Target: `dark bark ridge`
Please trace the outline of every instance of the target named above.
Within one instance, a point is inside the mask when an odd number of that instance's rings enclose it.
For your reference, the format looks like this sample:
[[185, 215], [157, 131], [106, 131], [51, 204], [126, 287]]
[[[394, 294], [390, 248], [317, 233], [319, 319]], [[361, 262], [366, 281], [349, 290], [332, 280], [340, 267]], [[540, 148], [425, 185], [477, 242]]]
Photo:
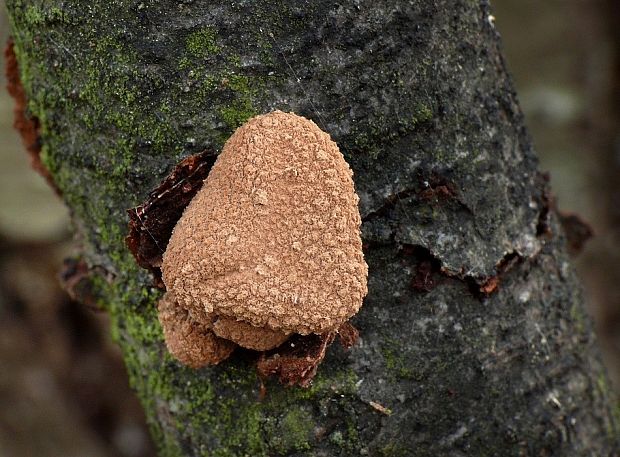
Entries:
[[[7, 0], [22, 81], [29, 99], [28, 111], [40, 121], [42, 158], [72, 211], [88, 265], [108, 272], [91, 280], [112, 317], [114, 335], [123, 349], [132, 383], [142, 400], [163, 455], [610, 455], [617, 447], [617, 434], [606, 381], [554, 218], [549, 221], [552, 237], [539, 236], [540, 216], [545, 214], [545, 190], [501, 54], [488, 3], [465, 1], [210, 1], [113, 1]], [[311, 389], [286, 388], [268, 382], [263, 400], [252, 362], [242, 353], [218, 367], [194, 371], [180, 366], [166, 352], [154, 309], [159, 293], [125, 248], [127, 209], [136, 206], [184, 156], [204, 150], [219, 150], [230, 133], [251, 115], [278, 108], [311, 118], [337, 142], [354, 171], [364, 224], [365, 254], [370, 268], [369, 294], [353, 325], [360, 329], [360, 342], [348, 352], [332, 345]], [[485, 299], [471, 293], [471, 284], [483, 286], [515, 255], [521, 260], [502, 274], [498, 290]], [[411, 287], [423, 262], [429, 262], [443, 273], [435, 288]]]

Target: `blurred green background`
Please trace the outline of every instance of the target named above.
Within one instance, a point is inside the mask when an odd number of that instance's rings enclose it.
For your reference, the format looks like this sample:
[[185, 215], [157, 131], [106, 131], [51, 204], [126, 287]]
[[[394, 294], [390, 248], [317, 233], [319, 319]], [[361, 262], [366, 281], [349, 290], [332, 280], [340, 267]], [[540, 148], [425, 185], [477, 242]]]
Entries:
[[[41, 177], [30, 169], [27, 155], [13, 127], [13, 100], [7, 95], [3, 74], [0, 93], [0, 293], [0, 456], [111, 456], [144, 457], [154, 455], [139, 406], [129, 387], [118, 349], [109, 341], [106, 316], [71, 301], [57, 285], [63, 259], [74, 251], [67, 211]], [[502, 36], [508, 66], [514, 77], [520, 100], [544, 170], [551, 172], [552, 187], [560, 210], [578, 213], [593, 226], [596, 236], [575, 261], [583, 281], [588, 307], [595, 319], [612, 377], [620, 379], [620, 268], [620, 72], [620, 0], [494, 0], [493, 5], [496, 27]], [[0, 43], [5, 43], [9, 34], [3, 2], [0, 8]]]

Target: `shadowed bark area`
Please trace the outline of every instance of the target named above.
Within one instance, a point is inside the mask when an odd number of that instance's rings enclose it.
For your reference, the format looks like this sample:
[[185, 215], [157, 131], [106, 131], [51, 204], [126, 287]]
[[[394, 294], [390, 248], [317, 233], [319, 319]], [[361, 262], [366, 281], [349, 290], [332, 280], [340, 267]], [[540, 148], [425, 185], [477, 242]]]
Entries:
[[[613, 455], [619, 443], [616, 413], [555, 216], [549, 213], [545, 180], [537, 173], [535, 156], [502, 57], [488, 2], [435, 0], [327, 1], [272, 0], [224, 1], [113, 1], [7, 0], [21, 77], [29, 101], [28, 112], [39, 120], [43, 160], [71, 209], [86, 262], [92, 267], [91, 288], [113, 317], [113, 333], [123, 349], [132, 383], [142, 400], [162, 455], [429, 455]], [[217, 367], [195, 371], [181, 366], [167, 354], [155, 311], [160, 293], [124, 246], [128, 208], [138, 205], [182, 158], [203, 150], [220, 150], [225, 140], [246, 118], [277, 108], [308, 117], [332, 135], [354, 171], [362, 216], [366, 259], [370, 269], [368, 298], [353, 323], [360, 331], [360, 340], [349, 352], [332, 345], [311, 389], [287, 388], [268, 382], [263, 397], [252, 357], [242, 352]]]

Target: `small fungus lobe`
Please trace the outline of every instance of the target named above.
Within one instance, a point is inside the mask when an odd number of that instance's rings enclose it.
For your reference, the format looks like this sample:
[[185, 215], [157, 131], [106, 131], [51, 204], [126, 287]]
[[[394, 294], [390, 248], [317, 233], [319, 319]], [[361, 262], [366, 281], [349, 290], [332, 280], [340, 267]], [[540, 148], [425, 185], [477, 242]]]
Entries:
[[191, 201], [175, 226], [164, 254], [161, 269], [167, 292], [160, 305], [160, 317], [169, 351], [182, 362], [193, 367], [217, 363], [230, 355], [235, 344], [252, 350], [267, 351], [282, 345], [291, 335], [329, 335], [329, 342], [346, 321], [358, 311], [367, 292], [367, 266], [363, 257], [360, 230], [361, 221], [351, 171], [335, 143], [311, 121], [291, 113], [277, 111], [250, 119], [234, 133], [224, 146], [202, 187]]
[[163, 328], [166, 341], [169, 350], [180, 362], [193, 368], [198, 368], [205, 365], [214, 365], [229, 357], [236, 345], [230, 341], [219, 338], [211, 331], [211, 324], [207, 322], [200, 322], [191, 318], [187, 310], [177, 306], [172, 294], [168, 293], [158, 303], [159, 319]]

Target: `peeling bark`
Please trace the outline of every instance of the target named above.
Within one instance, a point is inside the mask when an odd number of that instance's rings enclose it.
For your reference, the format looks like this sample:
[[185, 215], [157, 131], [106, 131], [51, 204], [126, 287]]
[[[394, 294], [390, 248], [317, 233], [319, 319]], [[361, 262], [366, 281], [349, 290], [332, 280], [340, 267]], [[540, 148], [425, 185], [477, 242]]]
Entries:
[[5, 56], [6, 64], [5, 72], [7, 80], [7, 91], [15, 101], [14, 112], [14, 121], [13, 126], [19, 133], [22, 139], [23, 144], [29, 156], [31, 168], [45, 178], [47, 182], [54, 190], [59, 195], [59, 191], [53, 181], [52, 176], [41, 162], [40, 157], [41, 148], [39, 136], [39, 119], [33, 116], [27, 116], [27, 99], [23, 88], [20, 81], [18, 64], [14, 51], [14, 45], [13, 40], [9, 38], [4, 52]]
[[[610, 392], [555, 215], [548, 211], [548, 194], [503, 61], [488, 2], [433, 0], [331, 1], [113, 1], [7, 0], [24, 89], [29, 99], [30, 115], [39, 118], [43, 160], [71, 209], [88, 266], [107, 273], [92, 276], [92, 284], [113, 319], [113, 334], [123, 349], [133, 385], [142, 400], [162, 455], [614, 455], [618, 449], [618, 430]], [[138, 205], [181, 159], [204, 150], [218, 151], [231, 132], [249, 116], [278, 108], [311, 118], [336, 141], [354, 171], [362, 216], [366, 258], [370, 269], [368, 298], [353, 322], [361, 334], [350, 351], [331, 345], [310, 389], [285, 388], [271, 381], [262, 389], [251, 362], [242, 351], [217, 367], [195, 371], [179, 366], [165, 351], [154, 307], [160, 293], [124, 246], [129, 209]]]

